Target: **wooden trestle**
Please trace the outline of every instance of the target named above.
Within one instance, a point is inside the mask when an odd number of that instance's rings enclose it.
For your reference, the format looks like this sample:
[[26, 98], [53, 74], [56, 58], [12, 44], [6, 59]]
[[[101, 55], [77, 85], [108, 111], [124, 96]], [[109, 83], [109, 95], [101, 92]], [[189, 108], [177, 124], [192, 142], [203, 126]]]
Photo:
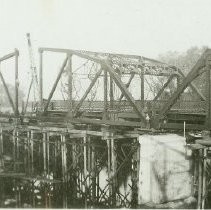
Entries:
[[[33, 207], [61, 207], [65, 208], [80, 207], [122, 207], [136, 207], [138, 199], [138, 176], [139, 154], [138, 132], [126, 132], [119, 133], [107, 126], [102, 126], [101, 130], [95, 131], [89, 126], [81, 130], [64, 127], [63, 128], [42, 126], [22, 126], [8, 125], [6, 126], [2, 124], [0, 131], [0, 146], [1, 168], [0, 179], [2, 192], [0, 200], [2, 201], [7, 188], [12, 188], [16, 198], [16, 207], [24, 207], [24, 204], [29, 203]], [[131, 182], [128, 186], [131, 190], [123, 192], [119, 190], [121, 185], [124, 186], [128, 184], [126, 180], [131, 176]], [[41, 198], [37, 198], [38, 188]]]

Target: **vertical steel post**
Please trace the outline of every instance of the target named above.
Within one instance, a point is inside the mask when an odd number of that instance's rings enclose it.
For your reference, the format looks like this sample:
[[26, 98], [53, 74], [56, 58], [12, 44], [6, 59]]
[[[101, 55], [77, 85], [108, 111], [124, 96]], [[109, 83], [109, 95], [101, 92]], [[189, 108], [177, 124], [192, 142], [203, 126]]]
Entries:
[[39, 61], [40, 61], [39, 65], [40, 63], [39, 68], [39, 85], [40, 89], [39, 87], [40, 95], [40, 107], [42, 111], [44, 107], [43, 106], [43, 51], [41, 50], [39, 50], [39, 54], [40, 56]]
[[16, 48], [15, 51], [15, 115], [18, 116], [19, 114], [18, 103], [19, 105], [18, 98], [18, 92], [19, 86], [18, 71], [18, 60], [19, 52]]
[[[181, 83], [181, 76], [179, 75], [176, 76], [177, 89], [178, 89]], [[179, 109], [180, 107], [180, 97], [178, 97], [178, 103], [177, 101], [178, 104]]]
[[73, 106], [73, 92], [72, 88], [73, 84], [72, 86], [73, 81], [72, 68], [72, 56], [69, 52], [68, 54], [68, 92], [69, 108], [69, 116], [72, 116]]
[[103, 118], [104, 120], [108, 119], [108, 112], [107, 114], [108, 108], [108, 74], [106, 69], [104, 69], [104, 107]]
[[110, 108], [113, 109], [114, 101], [114, 91], [113, 88], [114, 90], [114, 85], [113, 80], [110, 74]]
[[108, 74], [107, 70], [104, 70], [104, 119], [108, 119], [108, 112], [107, 114], [108, 108]]
[[144, 106], [144, 96], [145, 98], [144, 93], [144, 85], [145, 87], [144, 80], [144, 75], [145, 77], [144, 73], [144, 69], [142, 67], [141, 69], [141, 76], [140, 74], [141, 78], [141, 99], [142, 109]]

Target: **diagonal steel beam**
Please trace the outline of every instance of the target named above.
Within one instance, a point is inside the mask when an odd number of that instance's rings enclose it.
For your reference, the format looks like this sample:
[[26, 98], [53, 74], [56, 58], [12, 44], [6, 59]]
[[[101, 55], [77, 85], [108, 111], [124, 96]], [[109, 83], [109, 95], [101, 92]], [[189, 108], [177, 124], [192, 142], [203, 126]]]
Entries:
[[144, 124], [146, 124], [146, 120], [145, 118], [139, 109], [139, 108], [136, 104], [134, 99], [131, 94], [128, 90], [124, 83], [121, 80], [119, 76], [115, 73], [113, 68], [106, 62], [104, 62], [103, 67], [105, 67], [108, 71], [111, 77], [113, 78], [115, 82], [122, 92], [127, 100], [129, 101], [131, 105], [138, 115]]
[[[133, 78], [134, 78], [135, 74], [136, 73], [132, 73], [128, 81], [125, 86], [127, 87], [125, 88], [129, 88], [129, 87], [131, 83]], [[122, 92], [119, 99], [120, 102], [124, 96]]]
[[201, 74], [200, 70], [204, 67], [205, 67], [205, 56], [207, 55], [208, 49], [201, 57], [197, 62], [192, 69], [184, 79], [182, 83], [178, 88], [176, 92], [174, 92], [170, 98], [167, 103], [165, 103], [163, 107], [160, 111], [160, 114], [158, 115], [158, 119], [162, 119], [163, 117], [166, 113], [173, 105], [181, 94], [185, 89], [195, 78]]
[[3, 84], [5, 90], [8, 98], [9, 100], [9, 102], [12, 108], [14, 113], [16, 112], [15, 106], [14, 105], [13, 100], [11, 96], [7, 85], [1, 72], [0, 70], [0, 77]]
[[83, 96], [79, 102], [76, 106], [74, 111], [74, 115], [77, 115], [77, 113], [80, 108], [82, 104], [86, 98], [88, 94], [89, 93], [96, 82], [98, 78], [102, 72], [102, 67], [96, 74], [95, 76], [91, 82], [89, 86]]
[[171, 75], [168, 79], [167, 81], [160, 90], [153, 100], [154, 101], [155, 101], [160, 97], [164, 90], [172, 80], [175, 76], [176, 75]]
[[[191, 82], [189, 85], [192, 89], [192, 90], [196, 92], [199, 97], [204, 101], [207, 99], [205, 97], [195, 85], [195, 84]], [[179, 74], [183, 77], [184, 80], [185, 76], [183, 72], [179, 69], [178, 70]]]
[[16, 50], [15, 52], [8, 54], [0, 58], [0, 62], [4, 61], [5, 60], [9, 59], [15, 56], [16, 54]]
[[54, 93], [60, 79], [66, 65], [68, 60], [68, 59], [67, 57], [64, 61], [60, 70], [55, 81], [50, 93], [46, 104], [44, 108], [44, 113], [47, 111], [50, 101]]

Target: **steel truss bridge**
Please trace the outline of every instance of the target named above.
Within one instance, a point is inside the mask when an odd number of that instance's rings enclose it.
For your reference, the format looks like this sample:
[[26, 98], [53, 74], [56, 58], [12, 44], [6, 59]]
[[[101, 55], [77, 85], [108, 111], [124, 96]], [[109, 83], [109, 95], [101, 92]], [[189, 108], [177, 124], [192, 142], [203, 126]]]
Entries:
[[[19, 52], [16, 48], [14, 52], [0, 58], [0, 63], [15, 57], [15, 96], [11, 94], [1, 69], [0, 78], [13, 112], [9, 114], [1, 112], [0, 116], [1, 128], [0, 132], [1, 164], [2, 171], [0, 175], [4, 179], [10, 177], [19, 184], [15, 189], [16, 207], [22, 207], [23, 202], [31, 201], [33, 207], [49, 207], [58, 205], [58, 207], [77, 207], [76, 201], [87, 207], [114, 207], [118, 206], [137, 207], [138, 194], [139, 150], [138, 136], [147, 132], [156, 132], [186, 130], [211, 131], [211, 50], [207, 49], [186, 76], [179, 68], [151, 59], [142, 56], [104, 53], [65, 49], [45, 48], [39, 48], [39, 101], [30, 103], [33, 108], [19, 109], [19, 85], [18, 64]], [[210, 182], [208, 165], [210, 137], [206, 137], [191, 145], [196, 155], [196, 165], [195, 169], [198, 198], [198, 208], [203, 208], [210, 192], [205, 186]], [[43, 98], [43, 74], [45, 70], [43, 66], [44, 54], [47, 52], [63, 54], [65, 58], [63, 62], [47, 98]], [[76, 57], [97, 66], [86, 90], [76, 99], [73, 86], [75, 78], [73, 61]], [[67, 100], [53, 100], [53, 96], [64, 73], [67, 78]], [[102, 100], [94, 99], [88, 100], [89, 95], [99, 79], [102, 84], [101, 96], [103, 96]], [[146, 76], [154, 76], [160, 82], [159, 78], [165, 78], [162, 83], [151, 90], [149, 81], [146, 85]], [[35, 189], [38, 179], [42, 196], [42, 206], [36, 199], [34, 193], [30, 189]], [[106, 168], [107, 177], [105, 186], [99, 185], [100, 173]], [[138, 99], [133, 96], [131, 85], [134, 81], [136, 77], [136, 87], [140, 93]], [[146, 93], [146, 87], [155, 93], [153, 98], [147, 100]], [[126, 183], [127, 178], [123, 175], [126, 168], [131, 177], [131, 184]], [[122, 193], [119, 189], [123, 183], [129, 186], [129, 191]], [[6, 154], [12, 154], [12, 161], [7, 161], [2, 158]], [[20, 189], [27, 191], [27, 197]], [[128, 81], [122, 80], [127, 74]], [[118, 94], [114, 91], [118, 89]], [[49, 177], [53, 176], [53, 180]]]

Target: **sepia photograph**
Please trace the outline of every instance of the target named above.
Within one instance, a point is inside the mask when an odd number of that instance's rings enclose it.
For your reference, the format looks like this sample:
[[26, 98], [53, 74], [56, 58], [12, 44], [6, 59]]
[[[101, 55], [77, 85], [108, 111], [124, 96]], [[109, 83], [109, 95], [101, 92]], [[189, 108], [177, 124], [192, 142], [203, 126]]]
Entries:
[[0, 209], [159, 209], [211, 209], [211, 0], [0, 0]]

